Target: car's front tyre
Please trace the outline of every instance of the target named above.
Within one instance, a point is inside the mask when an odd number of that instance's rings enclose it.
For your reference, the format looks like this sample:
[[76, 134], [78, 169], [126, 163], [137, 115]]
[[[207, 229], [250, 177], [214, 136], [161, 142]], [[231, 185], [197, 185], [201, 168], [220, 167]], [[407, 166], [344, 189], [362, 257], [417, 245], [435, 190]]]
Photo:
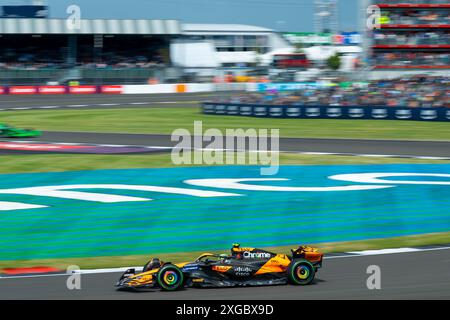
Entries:
[[169, 291], [175, 291], [181, 289], [184, 285], [184, 276], [182, 271], [176, 266], [172, 264], [168, 264], [161, 267], [156, 276], [156, 281], [158, 285], [162, 290]]

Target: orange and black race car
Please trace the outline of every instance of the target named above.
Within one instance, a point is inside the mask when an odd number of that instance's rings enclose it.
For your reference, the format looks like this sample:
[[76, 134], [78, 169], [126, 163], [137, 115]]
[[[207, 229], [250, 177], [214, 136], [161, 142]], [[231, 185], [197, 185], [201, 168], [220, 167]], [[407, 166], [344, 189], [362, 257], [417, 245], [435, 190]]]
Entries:
[[291, 250], [292, 255], [278, 254], [255, 248], [244, 248], [236, 243], [231, 250], [231, 255], [218, 255], [205, 253], [193, 262], [176, 264], [165, 263], [156, 258], [149, 261], [144, 267], [142, 272], [136, 273], [136, 269], [129, 269], [122, 276], [116, 285], [119, 290], [130, 289], [147, 289], [158, 288], [168, 291], [174, 291], [186, 287], [222, 287], [280, 285], [284, 284], [303, 285], [311, 284], [318, 269], [322, 267], [323, 255], [318, 249], [306, 246], [301, 246], [295, 250]]

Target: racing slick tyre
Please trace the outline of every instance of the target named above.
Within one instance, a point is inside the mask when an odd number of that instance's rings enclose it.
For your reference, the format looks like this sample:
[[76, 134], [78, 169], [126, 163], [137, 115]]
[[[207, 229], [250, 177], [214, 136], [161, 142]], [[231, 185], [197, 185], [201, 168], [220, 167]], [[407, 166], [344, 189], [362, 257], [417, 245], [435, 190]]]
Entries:
[[156, 275], [156, 279], [158, 286], [162, 289], [166, 291], [173, 291], [178, 290], [182, 288], [184, 284], [184, 276], [181, 270], [176, 266], [172, 264], [167, 264], [162, 267]]
[[299, 259], [291, 262], [288, 268], [288, 279], [290, 284], [297, 285], [307, 285], [311, 284], [315, 277], [315, 267], [308, 261], [303, 259]]

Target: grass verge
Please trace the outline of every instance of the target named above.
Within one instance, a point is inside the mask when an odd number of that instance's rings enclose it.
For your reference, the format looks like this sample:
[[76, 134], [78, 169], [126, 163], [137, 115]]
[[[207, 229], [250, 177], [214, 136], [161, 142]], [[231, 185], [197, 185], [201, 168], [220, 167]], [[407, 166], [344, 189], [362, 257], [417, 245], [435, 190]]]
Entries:
[[110, 109], [74, 110], [24, 111], [2, 112], [2, 122], [21, 127], [36, 127], [41, 130], [52, 131], [74, 131], [128, 133], [171, 134], [176, 128], [185, 128], [192, 131], [194, 121], [203, 121], [204, 129], [215, 128], [222, 130], [242, 128], [267, 129], [280, 129], [281, 137], [369, 139], [450, 141], [450, 127], [448, 123], [442, 122], [372, 120], [282, 119], [205, 115], [201, 113], [199, 107], [176, 107], [174, 108], [144, 108]]
[[[165, 154], [127, 155], [59, 155], [55, 154], [37, 155], [15, 155], [1, 156], [2, 162], [2, 166], [0, 166], [0, 174], [17, 173], [52, 172], [111, 169], [153, 168], [165, 168], [176, 167], [171, 160], [171, 154]], [[344, 165], [367, 164], [449, 164], [450, 161], [442, 160], [409, 159], [403, 158], [386, 158], [347, 156], [319, 155], [309, 155], [282, 153], [280, 156], [280, 165]]]
[[[312, 244], [325, 253], [383, 249], [405, 247], [450, 244], [450, 232], [446, 233], [441, 233], [409, 236], [381, 239], [347, 242]], [[152, 256], [150, 251], [148, 255], [104, 257], [38, 260], [4, 261], [0, 261], [0, 269], [7, 268], [43, 266], [47, 266], [65, 269], [69, 266], [76, 265], [83, 269], [106, 268], [137, 266], [144, 265]], [[191, 261], [204, 252], [186, 252], [182, 253], [159, 254], [159, 258], [165, 261], [169, 261], [174, 263]], [[274, 247], [264, 248], [279, 253], [290, 253], [290, 249], [294, 248], [303, 243], [298, 243], [291, 246]], [[212, 253], [228, 253], [225, 247], [223, 250], [209, 252]], [[252, 244], [241, 244], [244, 246], [249, 246]]]

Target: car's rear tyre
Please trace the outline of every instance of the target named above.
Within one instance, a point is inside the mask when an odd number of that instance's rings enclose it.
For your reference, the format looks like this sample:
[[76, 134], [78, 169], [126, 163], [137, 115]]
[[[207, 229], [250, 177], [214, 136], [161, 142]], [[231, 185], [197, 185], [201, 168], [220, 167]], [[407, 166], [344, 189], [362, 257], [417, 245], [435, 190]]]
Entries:
[[297, 285], [308, 285], [312, 283], [315, 277], [315, 272], [316, 274], [315, 268], [310, 262], [304, 259], [299, 259], [291, 262], [288, 268], [288, 279], [290, 284]]
[[181, 270], [176, 266], [171, 264], [167, 264], [162, 267], [157, 274], [156, 279], [158, 284], [160, 288], [166, 291], [174, 291], [178, 290], [182, 288], [184, 284], [184, 276]]

